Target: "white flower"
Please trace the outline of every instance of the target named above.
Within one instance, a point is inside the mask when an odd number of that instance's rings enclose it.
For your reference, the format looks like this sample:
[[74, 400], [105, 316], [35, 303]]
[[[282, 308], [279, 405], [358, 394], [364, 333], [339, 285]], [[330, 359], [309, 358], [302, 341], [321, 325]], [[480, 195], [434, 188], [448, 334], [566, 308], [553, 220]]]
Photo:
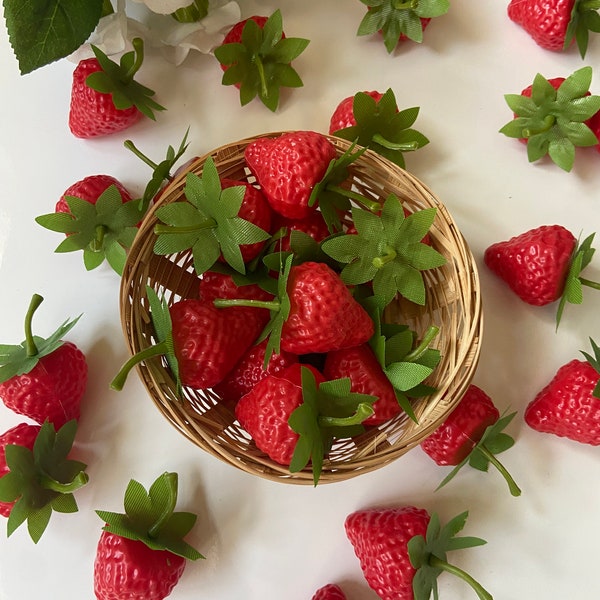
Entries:
[[135, 2], [144, 4], [153, 12], [160, 14], [170, 14], [181, 8], [185, 7], [192, 4], [192, 0], [132, 0]]

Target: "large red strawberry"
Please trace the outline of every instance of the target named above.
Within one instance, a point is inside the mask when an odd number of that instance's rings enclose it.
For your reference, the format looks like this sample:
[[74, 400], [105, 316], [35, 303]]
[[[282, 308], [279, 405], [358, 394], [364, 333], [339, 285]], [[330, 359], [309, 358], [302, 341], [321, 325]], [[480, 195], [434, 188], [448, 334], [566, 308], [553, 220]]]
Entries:
[[507, 9], [509, 18], [514, 22], [522, 26], [540, 47], [554, 51], [561, 51], [566, 49], [576, 40], [581, 56], [585, 56], [590, 31], [596, 32], [600, 31], [600, 20], [598, 16], [598, 6], [593, 3], [588, 3], [581, 0], [511, 0]]
[[88, 370], [86, 357], [73, 342], [63, 341], [62, 337], [74, 326], [78, 319], [67, 321], [56, 330], [52, 335], [45, 339], [32, 334], [31, 323], [34, 313], [44, 299], [36, 293], [32, 298], [25, 320], [25, 339], [20, 345], [6, 346], [0, 361], [0, 397], [6, 406], [17, 413], [28, 417], [41, 424], [48, 420], [58, 428], [68, 421], [80, 418], [80, 403], [87, 386]]
[[336, 584], [329, 583], [318, 589], [313, 596], [311, 600], [346, 600], [346, 596], [341, 588]]
[[[6, 446], [11, 445], [15, 445], [27, 448], [32, 451], [35, 441], [42, 426], [25, 423], [21, 423], [4, 432], [0, 437], [0, 478], [9, 473], [10, 469], [6, 461]], [[16, 501], [5, 502], [0, 501], [0, 514], [6, 517], [8, 517]]]
[[210, 304], [217, 298], [238, 298], [267, 301], [272, 299], [273, 295], [265, 291], [256, 284], [237, 284], [231, 275], [215, 271], [207, 271], [201, 276], [198, 288], [198, 298]]
[[[446, 550], [470, 547], [486, 543], [479, 538], [465, 537], [454, 537], [464, 526], [467, 516], [466, 512], [459, 515], [442, 527], [436, 514], [430, 516], [427, 510], [413, 506], [364, 509], [348, 515], [345, 521], [346, 534], [353, 547], [367, 582], [382, 600], [403, 600], [428, 599], [434, 590], [434, 597], [438, 597], [436, 578], [441, 571], [447, 570], [464, 579], [476, 592], [481, 600], [491, 600], [492, 596], [467, 574], [448, 564], [445, 559]], [[413, 583], [418, 575], [419, 587], [414, 588]]]
[[170, 595], [184, 571], [187, 560], [195, 560], [205, 557], [183, 540], [184, 536], [192, 529], [197, 517], [191, 513], [173, 512], [176, 504], [178, 479], [176, 473], [164, 473], [152, 485], [148, 493], [139, 482], [131, 480], [126, 490], [124, 503], [126, 514], [103, 511], [95, 511], [106, 524], [99, 538], [94, 565], [94, 590], [97, 600], [162, 600]]
[[91, 204], [95, 204], [100, 196], [109, 186], [114, 185], [121, 196], [123, 203], [130, 201], [132, 197], [130, 193], [121, 182], [112, 176], [104, 174], [85, 176], [84, 178], [75, 182], [66, 189], [57, 202], [55, 208], [55, 212], [72, 213], [68, 203], [68, 197], [76, 197], [86, 201]]
[[17, 425], [0, 436], [0, 514], [8, 516], [7, 535], [10, 536], [25, 521], [31, 538], [36, 544], [43, 534], [50, 520], [53, 511], [68, 513], [76, 512], [78, 508], [73, 493], [88, 483], [89, 478], [85, 471], [86, 467], [84, 463], [69, 458], [77, 428], [77, 421], [71, 420], [57, 430], [48, 420], [41, 426], [26, 424]]
[[582, 285], [600, 290], [600, 284], [581, 278], [580, 273], [589, 263], [595, 250], [591, 247], [594, 234], [589, 236], [579, 245], [573, 234], [564, 227], [556, 224], [540, 226], [513, 237], [508, 240], [494, 243], [485, 250], [484, 261], [488, 268], [506, 282], [513, 292], [526, 303], [537, 306], [542, 306], [560, 300], [557, 316], [557, 326], [560, 320], [565, 302], [582, 303]]
[[137, 37], [133, 42], [134, 50], [123, 57], [120, 65], [113, 62], [97, 48], [92, 47], [96, 57], [82, 60], [76, 67], [73, 74], [69, 115], [69, 127], [74, 136], [84, 139], [107, 135], [126, 129], [145, 116], [154, 119], [154, 111], [165, 109], [151, 98], [154, 92], [135, 81], [134, 77], [141, 66], [143, 59], [143, 42]]
[[457, 466], [440, 486], [448, 482], [462, 466], [468, 463], [475, 468], [486, 471], [490, 462], [497, 468], [506, 480], [512, 494], [516, 496], [520, 495], [520, 490], [505, 468], [494, 455], [511, 447], [514, 443], [512, 437], [502, 431], [515, 415], [513, 414], [500, 418], [500, 413], [489, 396], [481, 388], [471, 384], [456, 407], [439, 427], [420, 444], [425, 453], [439, 465], [448, 465]]
[[316, 205], [309, 206], [309, 201], [313, 188], [324, 176], [331, 161], [336, 158], [336, 148], [323, 134], [311, 131], [296, 131], [284, 133], [276, 137], [261, 137], [251, 142], [245, 149], [245, 159], [250, 170], [254, 174], [273, 210], [285, 217], [293, 219], [304, 219], [313, 211]]
[[590, 445], [600, 445], [600, 350], [592, 339], [593, 355], [583, 352], [586, 360], [574, 359], [560, 367], [552, 379], [535, 397], [525, 409], [525, 422], [536, 431], [552, 434]]

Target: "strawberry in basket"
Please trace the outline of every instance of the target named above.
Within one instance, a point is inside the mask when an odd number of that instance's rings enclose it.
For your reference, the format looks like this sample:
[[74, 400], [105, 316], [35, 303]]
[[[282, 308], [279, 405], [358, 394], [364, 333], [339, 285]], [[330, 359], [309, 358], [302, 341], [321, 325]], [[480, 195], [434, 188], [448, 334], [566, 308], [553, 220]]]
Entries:
[[39, 295], [33, 294], [25, 319], [25, 340], [19, 345], [4, 345], [0, 347], [0, 397], [6, 406], [15, 412], [28, 417], [40, 424], [48, 421], [59, 427], [73, 419], [78, 419], [80, 415], [80, 403], [87, 386], [88, 370], [86, 357], [76, 345], [62, 339], [77, 322], [79, 318], [66, 321], [47, 338], [33, 335], [31, 325], [34, 314], [44, 299]]
[[336, 584], [326, 584], [326, 585], [318, 589], [313, 596], [311, 600], [347, 600], [346, 596], [341, 588]]

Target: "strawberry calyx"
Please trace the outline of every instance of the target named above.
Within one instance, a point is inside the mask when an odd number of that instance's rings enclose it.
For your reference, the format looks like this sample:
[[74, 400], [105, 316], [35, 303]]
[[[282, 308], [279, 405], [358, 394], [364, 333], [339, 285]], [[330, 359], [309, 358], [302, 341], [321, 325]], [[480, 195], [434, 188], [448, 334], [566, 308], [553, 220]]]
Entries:
[[558, 166], [568, 172], [573, 168], [576, 147], [590, 147], [599, 144], [597, 137], [586, 123], [600, 108], [600, 96], [589, 93], [592, 76], [592, 67], [583, 67], [570, 75], [556, 89], [550, 81], [538, 73], [533, 82], [530, 96], [521, 94], [506, 94], [504, 97], [515, 116], [498, 131], [508, 137], [526, 140], [528, 160], [534, 162], [547, 155]]
[[600, 0], [575, 0], [573, 6], [569, 23], [567, 27], [563, 49], [567, 49], [571, 44], [575, 40], [582, 58], [584, 58], [586, 53], [589, 39], [589, 31], [600, 33], [600, 15], [598, 11], [600, 8]]
[[559, 301], [556, 317], [556, 329], [559, 326], [566, 303], [579, 304], [583, 303], [583, 286], [589, 287], [593, 289], [600, 290], [600, 282], [591, 281], [580, 276], [581, 271], [590, 263], [595, 252], [592, 244], [596, 233], [593, 233], [588, 236], [580, 243], [578, 243], [573, 253], [565, 281], [563, 292]]
[[174, 554], [190, 560], [196, 560], [205, 557], [183, 539], [193, 527], [197, 519], [195, 514], [188, 512], [175, 512], [178, 493], [178, 474], [173, 472], [165, 472], [154, 481], [147, 491], [141, 483], [131, 479], [127, 487], [124, 498], [125, 513], [118, 513], [101, 510], [96, 510], [97, 515], [106, 523], [102, 530], [128, 539], [140, 541], [153, 550], [167, 550]]
[[385, 375], [391, 383], [400, 406], [414, 422], [419, 423], [409, 399], [425, 396], [434, 392], [435, 388], [422, 383], [434, 371], [441, 359], [440, 351], [430, 346], [439, 333], [439, 327], [431, 325], [425, 332], [419, 342], [416, 333], [404, 325], [396, 323], [385, 323], [382, 318], [385, 305], [380, 297], [372, 296], [360, 301], [374, 322], [374, 334], [368, 342]]
[[34, 220], [41, 226], [52, 231], [66, 234], [66, 238], [56, 247], [55, 252], [60, 253], [83, 251], [83, 259], [85, 267], [88, 271], [97, 268], [106, 260], [113, 270], [120, 275], [122, 274], [128, 249], [131, 245], [137, 232], [137, 225], [145, 212], [138, 202], [132, 201], [123, 202], [123, 198], [117, 188], [113, 183], [100, 195], [95, 203], [73, 196], [66, 196], [65, 201], [69, 208], [69, 212], [56, 212], [38, 216]]
[[214, 55], [225, 69], [222, 80], [222, 85], [238, 85], [240, 90], [240, 102], [243, 107], [257, 96], [267, 108], [274, 112], [278, 107], [281, 87], [301, 87], [303, 83], [299, 75], [290, 63], [302, 53], [309, 43], [308, 39], [284, 37], [281, 11], [277, 9], [266, 21], [261, 28], [252, 18], [248, 19], [243, 28], [240, 42], [225, 43], [214, 49]]
[[24, 328], [25, 332], [25, 339], [20, 345], [0, 345], [0, 383], [7, 381], [13, 377], [29, 373], [38, 363], [42, 357], [49, 355], [57, 349], [64, 343], [62, 338], [70, 331], [82, 315], [72, 320], [67, 320], [63, 323], [47, 338], [34, 335], [32, 329], [32, 320], [37, 309], [43, 301], [43, 296], [34, 293], [30, 302], [25, 318]]
[[390, 87], [378, 101], [369, 94], [364, 92], [356, 93], [353, 100], [353, 114], [356, 124], [333, 132], [335, 136], [352, 141], [356, 141], [360, 145], [369, 148], [403, 168], [405, 164], [403, 153], [417, 150], [429, 143], [429, 139], [412, 127], [419, 113], [419, 107], [408, 108], [400, 111], [394, 94]]
[[311, 463], [314, 485], [317, 485], [322, 470], [323, 460], [331, 448], [334, 439], [352, 437], [365, 430], [361, 423], [374, 412], [372, 405], [377, 398], [369, 395], [351, 392], [351, 383], [349, 378], [345, 378], [322, 382], [317, 386], [315, 375], [309, 368], [301, 366], [302, 404], [293, 411], [288, 420], [291, 429], [299, 435], [289, 467], [291, 472], [299, 472]]
[[37, 543], [46, 529], [53, 511], [68, 513], [76, 512], [78, 508], [73, 493], [89, 482], [85, 463], [67, 458], [73, 444], [77, 428], [77, 420], [70, 420], [57, 431], [51, 423], [47, 421], [42, 425], [31, 450], [26, 447], [12, 444], [6, 445], [6, 462], [10, 471], [0, 478], [0, 502], [14, 502], [7, 522], [7, 535], [9, 536], [26, 521], [31, 539]]
[[210, 269], [222, 256], [228, 264], [241, 274], [245, 273], [245, 265], [240, 248], [241, 244], [251, 244], [268, 240], [270, 234], [251, 222], [238, 216], [244, 197], [246, 188], [242, 185], [223, 188], [213, 158], [209, 157], [205, 163], [200, 177], [193, 173], [187, 173], [184, 191], [186, 200], [171, 203], [160, 207], [156, 212], [156, 216], [161, 222], [153, 228], [157, 237], [153, 251], [160, 256], [192, 249], [194, 268], [199, 275]]
[[496, 455], [514, 446], [514, 439], [503, 431], [515, 416], [516, 412], [501, 416], [495, 423], [487, 427], [480, 439], [470, 452], [459, 464], [454, 467], [438, 486], [436, 490], [446, 485], [467, 463], [472, 467], [485, 472], [487, 471], [490, 463], [500, 472], [507, 484], [511, 495], [516, 497], [521, 495], [521, 490], [504, 465], [497, 459]]
[[420, 44], [423, 40], [423, 31], [424, 27], [421, 19], [428, 19], [444, 15], [449, 9], [449, 0], [359, 0], [369, 8], [359, 25], [357, 32], [358, 36], [371, 35], [379, 32], [383, 33], [384, 43], [388, 53], [392, 53], [402, 36]]
[[[586, 359], [589, 364], [600, 374], [600, 348], [591, 337], [589, 340], [592, 347], [593, 355], [584, 351], [580, 351]], [[600, 378], [591, 394], [596, 398], [600, 398]]]
[[357, 233], [332, 236], [321, 243], [323, 251], [336, 260], [345, 265], [341, 272], [341, 278], [348, 285], [358, 285], [372, 281], [374, 294], [382, 298], [386, 305], [399, 293], [408, 300], [424, 306], [426, 291], [421, 271], [436, 268], [445, 264], [446, 260], [440, 253], [422, 241], [432, 226], [436, 213], [436, 207], [424, 209], [405, 216], [402, 204], [396, 195], [390, 194], [383, 204], [381, 214], [377, 215], [357, 207], [352, 207], [352, 217]]
[[154, 289], [147, 285], [146, 292], [150, 308], [150, 314], [155, 331], [156, 343], [134, 354], [121, 368], [110, 384], [110, 388], [116, 391], [121, 391], [131, 370], [138, 364], [159, 356], [165, 358], [175, 379], [177, 394], [181, 394], [182, 385], [179, 367], [175, 352], [172, 329], [172, 323], [168, 305], [165, 299], [160, 299]]
[[170, 15], [177, 21], [181, 23], [192, 23], [200, 20], [207, 16], [209, 7], [209, 0], [193, 0], [189, 5], [178, 9]]
[[144, 46], [142, 38], [134, 38], [132, 42], [133, 50], [122, 55], [119, 65], [113, 61], [96, 46], [91, 46], [95, 56], [102, 69], [91, 73], [86, 79], [86, 84], [91, 88], [101, 93], [110, 94], [115, 107], [121, 111], [135, 106], [142, 114], [155, 121], [154, 111], [161, 111], [166, 109], [152, 99], [154, 91], [138, 83], [134, 78], [142, 65], [144, 58]]
[[444, 571], [459, 577], [469, 585], [475, 592], [480, 600], [493, 600], [492, 595], [488, 592], [470, 575], [463, 570], [447, 562], [447, 551], [474, 547], [483, 545], [487, 542], [479, 537], [465, 536], [456, 537], [458, 533], [464, 528], [468, 514], [467, 510], [452, 519], [442, 527], [438, 515], [433, 512], [427, 527], [426, 535], [416, 535], [408, 541], [407, 547], [411, 563], [417, 571], [413, 579], [413, 590], [415, 600], [428, 600], [433, 592], [435, 598], [438, 598], [437, 577]]

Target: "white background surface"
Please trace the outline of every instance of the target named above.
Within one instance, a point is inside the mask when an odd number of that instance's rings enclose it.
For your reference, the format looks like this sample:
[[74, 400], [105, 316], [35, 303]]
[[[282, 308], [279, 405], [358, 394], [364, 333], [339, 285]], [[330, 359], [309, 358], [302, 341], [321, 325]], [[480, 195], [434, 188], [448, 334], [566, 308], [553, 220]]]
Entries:
[[[235, 88], [220, 85], [221, 71], [214, 57], [197, 55], [176, 69], [156, 55], [149, 59], [138, 79], [157, 91], [157, 99], [168, 108], [154, 123], [145, 120], [124, 133], [86, 142], [70, 135], [67, 120], [72, 64], [64, 60], [21, 78], [3, 27], [0, 31], [0, 182], [0, 335], [2, 343], [20, 343], [23, 338], [22, 321], [33, 292], [46, 297], [33, 322], [38, 334], [45, 335], [66, 318], [84, 314], [68, 337], [88, 355], [90, 374], [74, 455], [88, 464], [90, 483], [77, 493], [78, 514], [54, 515], [40, 543], [33, 545], [24, 526], [7, 539], [3, 524], [0, 530], [0, 599], [28, 600], [40, 597], [85, 600], [93, 599], [93, 562], [101, 525], [94, 509], [121, 511], [123, 491], [131, 477], [148, 486], [163, 470], [178, 471], [181, 480], [178, 509], [198, 512], [198, 523], [188, 538], [207, 558], [189, 565], [171, 598], [305, 600], [326, 582], [339, 582], [350, 600], [374, 600], [342, 527], [348, 513], [368, 506], [413, 504], [438, 512], [444, 521], [467, 508], [471, 513], [464, 533], [486, 538], [487, 546], [450, 554], [450, 560], [475, 576], [498, 600], [599, 598], [597, 537], [600, 533], [600, 462], [599, 449], [531, 431], [521, 419], [526, 405], [563, 364], [589, 348], [588, 336], [600, 341], [599, 296], [589, 289], [583, 307], [568, 306], [558, 333], [554, 330], [554, 307], [536, 308], [525, 305], [483, 267], [482, 256], [487, 245], [542, 224], [561, 223], [577, 235], [600, 229], [600, 154], [594, 150], [578, 151], [574, 170], [567, 174], [548, 161], [529, 165], [523, 145], [497, 132], [512, 117], [502, 95], [520, 92], [539, 72], [548, 77], [566, 76], [585, 64], [600, 68], [600, 39], [593, 39], [584, 61], [574, 49], [562, 55], [544, 50], [506, 16], [507, 1], [455, 0], [448, 14], [431, 22], [422, 45], [407, 44], [389, 56], [380, 39], [354, 36], [366, 8], [358, 0], [240, 1], [243, 17], [282, 9], [286, 34], [312, 39], [306, 51], [294, 62], [305, 87], [285, 93], [276, 115], [257, 101], [241, 108]], [[480, 268], [485, 320], [481, 362], [474, 381], [487, 391], [501, 411], [508, 407], [519, 412], [509, 429], [517, 444], [500, 457], [524, 491], [520, 498], [511, 498], [499, 474], [464, 470], [446, 488], [433, 492], [448, 470], [438, 467], [418, 448], [383, 469], [340, 483], [316, 487], [292, 486], [252, 477], [203, 453], [177, 433], [154, 408], [134, 372], [121, 394], [109, 390], [108, 384], [127, 356], [119, 320], [118, 277], [107, 267], [86, 273], [80, 253], [61, 256], [52, 252], [61, 238], [35, 224], [34, 217], [50, 211], [68, 185], [90, 174], [107, 173], [119, 178], [134, 194], [142, 194], [150, 170], [122, 146], [129, 137], [153, 159], [161, 160], [168, 143], [176, 146], [189, 125], [191, 145], [186, 158], [258, 132], [288, 129], [313, 129], [326, 132], [332, 111], [340, 100], [360, 90], [393, 88], [401, 108], [422, 107], [415, 126], [432, 140], [429, 146], [406, 156], [408, 169], [430, 186], [448, 207], [471, 246]], [[442, 599], [474, 598], [465, 584], [443, 574], [439, 580]], [[0, 427], [3, 431], [23, 420], [1, 406]], [[587, 278], [600, 279], [599, 256], [586, 271]], [[600, 72], [595, 73], [591, 92], [600, 94]]]

